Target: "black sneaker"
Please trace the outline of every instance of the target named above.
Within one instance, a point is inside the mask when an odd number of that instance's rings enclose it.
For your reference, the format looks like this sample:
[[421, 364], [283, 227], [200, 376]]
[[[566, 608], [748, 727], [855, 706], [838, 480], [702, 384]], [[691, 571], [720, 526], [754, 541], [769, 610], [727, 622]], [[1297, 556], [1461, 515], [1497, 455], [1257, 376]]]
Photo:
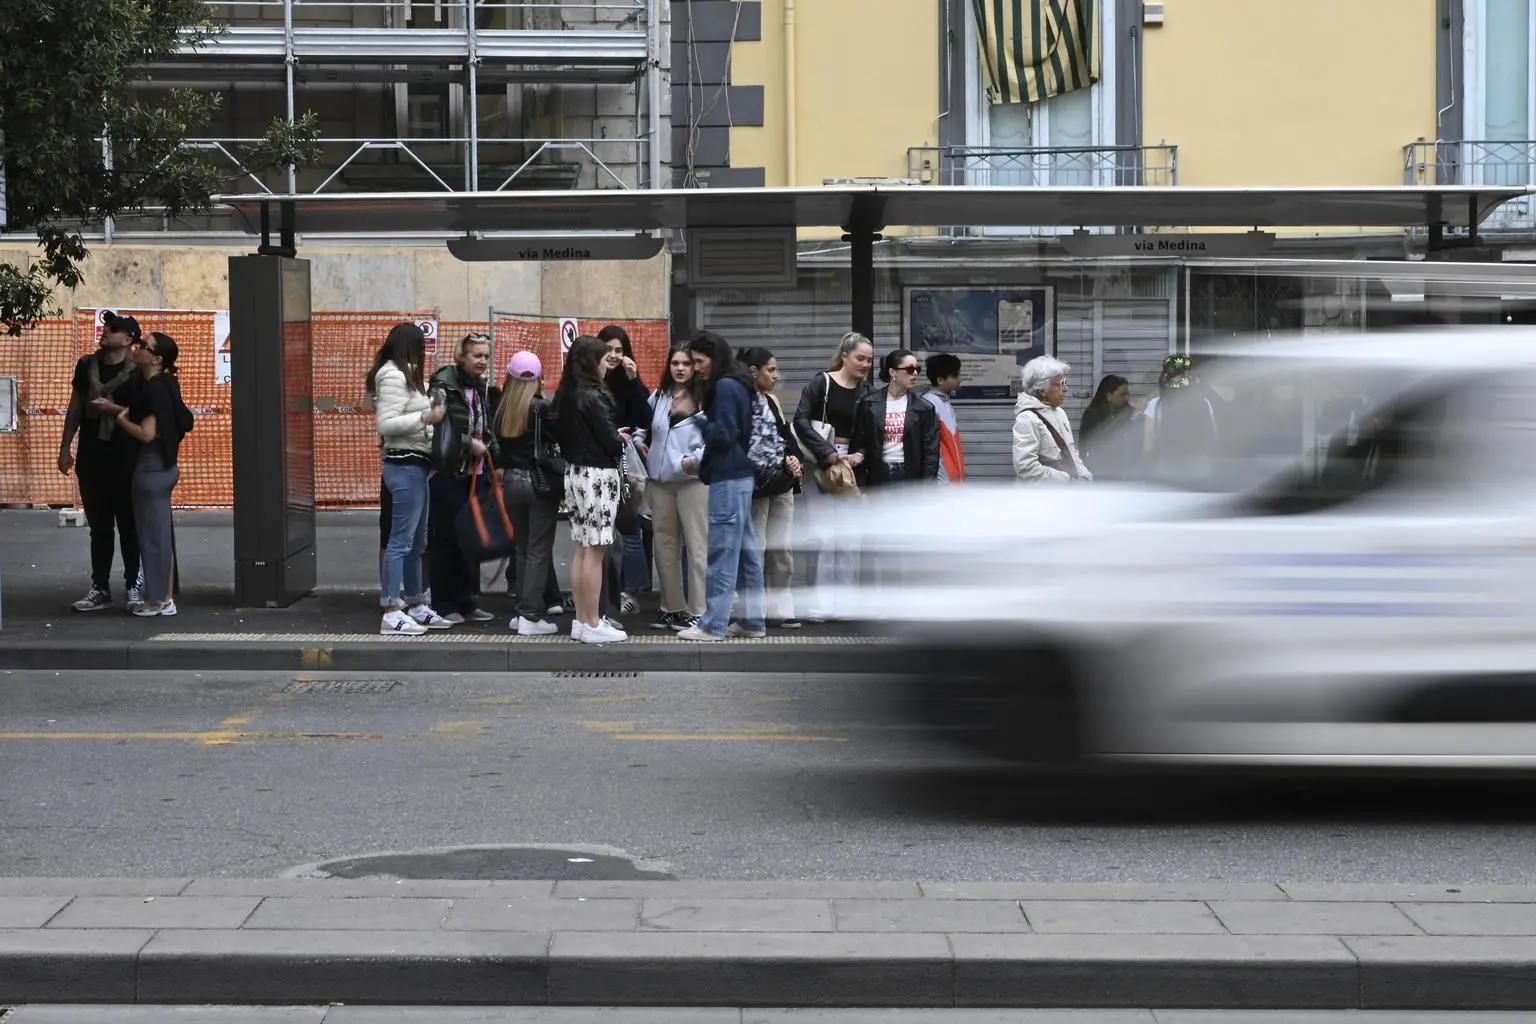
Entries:
[[682, 632], [693, 628], [697, 626], [699, 622], [699, 618], [683, 611], [678, 613], [674, 613], [673, 622], [670, 628], [678, 632]]
[[675, 624], [680, 613], [670, 612], [661, 612], [656, 619], [652, 622], [650, 627], [654, 630], [663, 630], [680, 628]]

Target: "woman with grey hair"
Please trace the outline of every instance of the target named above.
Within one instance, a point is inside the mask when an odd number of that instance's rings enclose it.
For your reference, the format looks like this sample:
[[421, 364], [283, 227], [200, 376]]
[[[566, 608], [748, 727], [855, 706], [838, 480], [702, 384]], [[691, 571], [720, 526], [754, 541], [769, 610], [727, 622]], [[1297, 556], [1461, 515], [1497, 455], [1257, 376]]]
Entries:
[[1092, 476], [1079, 457], [1068, 416], [1061, 406], [1068, 393], [1067, 377], [1070, 370], [1068, 364], [1047, 355], [1029, 361], [1022, 369], [1022, 391], [1015, 406], [1016, 416], [1013, 428], [1012, 458], [1015, 474], [1020, 481], [1030, 483], [1066, 483], [1092, 480]]

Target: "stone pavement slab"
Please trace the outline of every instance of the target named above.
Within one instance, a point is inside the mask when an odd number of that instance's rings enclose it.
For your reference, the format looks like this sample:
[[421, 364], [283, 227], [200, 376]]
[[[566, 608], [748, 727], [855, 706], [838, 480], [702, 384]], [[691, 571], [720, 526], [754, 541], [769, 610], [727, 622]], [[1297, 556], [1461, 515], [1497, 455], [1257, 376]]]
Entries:
[[70, 896], [0, 896], [0, 929], [35, 928], [43, 926], [71, 901]]
[[1377, 935], [1412, 935], [1420, 933], [1419, 927], [1399, 908], [1389, 903], [1329, 902], [1225, 902], [1213, 901], [1207, 905], [1232, 934]]
[[236, 897], [84, 896], [75, 899], [48, 922], [49, 928], [120, 929], [237, 929], [252, 915], [260, 900], [253, 897]]
[[655, 882], [639, 880], [591, 881], [561, 881], [556, 884], [554, 892], [557, 897], [615, 898], [620, 897], [660, 897], [710, 899], [812, 899], [857, 898], [880, 899], [918, 898], [924, 895], [918, 883], [891, 881], [856, 881], [742, 880], [685, 880], [667, 883], [664, 889], [658, 889]]
[[832, 903], [836, 928], [840, 932], [902, 932], [911, 933], [934, 932], [1027, 932], [1031, 930], [1018, 901], [970, 901], [933, 899], [929, 900], [837, 900]]
[[456, 901], [443, 927], [449, 930], [484, 931], [636, 931], [640, 920], [640, 901], [627, 899], [535, 899], [481, 899]]
[[652, 898], [644, 900], [639, 927], [643, 931], [700, 932], [829, 932], [833, 930], [832, 912], [829, 901], [801, 900], [743, 900], [717, 899], [703, 900]]
[[950, 899], [1073, 901], [1082, 900], [1128, 901], [1287, 900], [1292, 898], [1275, 885], [1266, 883], [1070, 883], [1012, 882], [921, 882], [923, 896]]
[[1397, 907], [1425, 933], [1431, 935], [1498, 936], [1536, 935], [1536, 904], [1448, 903], [1401, 903]]
[[1022, 904], [1024, 915], [1035, 932], [1046, 933], [1132, 934], [1217, 934], [1225, 932], [1221, 922], [1205, 903], [1189, 901], [1085, 901], [1027, 901]]
[[455, 905], [449, 899], [394, 899], [379, 897], [309, 897], [273, 897], [264, 899], [241, 927], [248, 929], [281, 929], [296, 930], [313, 929], [402, 931], [431, 930], [439, 928]]

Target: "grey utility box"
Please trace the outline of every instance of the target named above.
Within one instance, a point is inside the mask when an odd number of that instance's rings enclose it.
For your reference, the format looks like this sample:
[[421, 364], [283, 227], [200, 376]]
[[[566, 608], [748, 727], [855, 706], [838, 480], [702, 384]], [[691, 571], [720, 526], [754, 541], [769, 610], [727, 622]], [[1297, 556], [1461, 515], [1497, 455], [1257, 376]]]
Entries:
[[238, 607], [286, 607], [313, 591], [317, 581], [311, 356], [311, 302], [309, 261], [273, 255], [254, 255], [229, 258], [231, 380], [233, 441], [235, 596]]

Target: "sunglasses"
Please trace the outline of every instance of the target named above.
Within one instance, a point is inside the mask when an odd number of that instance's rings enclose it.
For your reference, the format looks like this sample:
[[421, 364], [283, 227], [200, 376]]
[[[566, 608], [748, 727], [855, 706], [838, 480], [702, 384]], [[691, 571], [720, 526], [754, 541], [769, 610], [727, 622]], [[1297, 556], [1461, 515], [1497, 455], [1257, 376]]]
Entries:
[[909, 366], [899, 366], [893, 369], [898, 372], [916, 374], [919, 368], [915, 365]]

